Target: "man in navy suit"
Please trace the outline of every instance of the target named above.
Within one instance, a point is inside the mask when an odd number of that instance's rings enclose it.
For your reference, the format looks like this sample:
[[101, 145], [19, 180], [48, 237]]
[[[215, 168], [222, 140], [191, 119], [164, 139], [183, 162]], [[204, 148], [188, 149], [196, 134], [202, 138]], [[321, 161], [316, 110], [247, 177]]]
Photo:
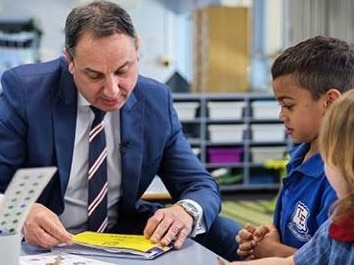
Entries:
[[[105, 133], [107, 142], [108, 214], [107, 232], [122, 233], [142, 233], [152, 241], [167, 244], [174, 240], [174, 248], [181, 248], [185, 239], [189, 236], [228, 260], [237, 260], [235, 237], [239, 229], [238, 225], [229, 219], [218, 216], [221, 206], [219, 187], [194, 154], [185, 138], [172, 101], [170, 90], [163, 84], [138, 74], [139, 41], [130, 17], [122, 8], [111, 2], [100, 1], [73, 9], [67, 17], [65, 29], [65, 56], [49, 62], [20, 66], [6, 71], [2, 76], [3, 93], [0, 98], [0, 192], [4, 192], [16, 169], [27, 167], [58, 166], [58, 171], [41, 195], [29, 214], [23, 229], [24, 238], [28, 243], [43, 247], [50, 247], [63, 243], [71, 243], [72, 234], [87, 230], [88, 171], [88, 132], [94, 116], [91, 110], [91, 105], [105, 112]], [[145, 201], [140, 198], [156, 175], [160, 176], [171, 195], [173, 202], [171, 207], [164, 208], [161, 204]]]

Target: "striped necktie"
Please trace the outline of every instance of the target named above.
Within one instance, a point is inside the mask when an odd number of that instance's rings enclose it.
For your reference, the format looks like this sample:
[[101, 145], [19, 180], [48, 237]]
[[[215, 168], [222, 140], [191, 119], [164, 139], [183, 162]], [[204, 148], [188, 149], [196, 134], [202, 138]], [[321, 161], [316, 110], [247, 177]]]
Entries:
[[89, 106], [95, 115], [89, 134], [89, 160], [88, 183], [88, 231], [104, 232], [107, 226], [108, 219], [107, 216], [107, 193], [108, 189], [107, 174], [107, 164], [106, 160], [107, 156], [107, 149], [105, 140], [104, 123], [103, 119], [105, 114], [106, 113], [92, 106]]

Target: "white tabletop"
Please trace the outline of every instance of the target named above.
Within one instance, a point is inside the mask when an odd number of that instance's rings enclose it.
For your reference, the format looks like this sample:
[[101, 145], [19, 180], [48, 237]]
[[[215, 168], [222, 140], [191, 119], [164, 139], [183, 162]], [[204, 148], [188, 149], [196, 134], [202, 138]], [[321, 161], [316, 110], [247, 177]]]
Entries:
[[[119, 265], [144, 265], [142, 264], [157, 265], [179, 264], [188, 265], [195, 265], [199, 264], [208, 265], [217, 265], [217, 255], [199, 244], [193, 240], [187, 239], [183, 246], [180, 250], [173, 250], [162, 255], [158, 257], [153, 260], [146, 260], [119, 258], [110, 258], [94, 257], [90, 256], [89, 258], [92, 258], [108, 262]], [[45, 251], [43, 251], [23, 243], [21, 251], [21, 255], [29, 255], [38, 254]]]

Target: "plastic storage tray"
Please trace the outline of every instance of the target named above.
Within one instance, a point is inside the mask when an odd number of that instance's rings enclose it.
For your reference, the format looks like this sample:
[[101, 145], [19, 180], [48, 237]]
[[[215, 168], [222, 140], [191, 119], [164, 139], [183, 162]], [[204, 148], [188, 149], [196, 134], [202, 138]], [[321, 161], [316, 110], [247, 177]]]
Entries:
[[227, 101], [223, 102], [211, 101], [207, 103], [209, 114], [209, 118], [212, 119], [241, 119], [243, 114], [243, 110], [245, 106], [245, 102], [239, 101]]
[[243, 140], [243, 136], [245, 127], [244, 124], [231, 124], [233, 125], [226, 124], [220, 124], [222, 125], [216, 124], [212, 124], [214, 125], [208, 125], [208, 126], [210, 141], [215, 142], [240, 142]]
[[285, 137], [285, 132], [284, 125], [282, 124], [251, 124], [252, 140], [256, 142], [277, 142], [284, 141]]
[[179, 117], [179, 119], [184, 120], [191, 120], [195, 119], [197, 110], [197, 108], [201, 105], [197, 102], [175, 102], [174, 105]]
[[262, 120], [265, 119], [277, 119], [279, 114], [279, 109], [280, 111], [279, 105], [277, 101], [259, 100], [260, 101], [255, 101], [251, 102], [251, 105], [253, 114], [253, 118]]
[[209, 147], [207, 153], [208, 151], [208, 162], [211, 163], [238, 163], [242, 161], [243, 148], [239, 147]]
[[281, 146], [265, 147], [261, 146], [263, 147], [250, 147], [251, 155], [253, 164], [254, 163], [263, 163], [268, 160], [271, 159], [284, 159], [287, 150], [286, 146]]

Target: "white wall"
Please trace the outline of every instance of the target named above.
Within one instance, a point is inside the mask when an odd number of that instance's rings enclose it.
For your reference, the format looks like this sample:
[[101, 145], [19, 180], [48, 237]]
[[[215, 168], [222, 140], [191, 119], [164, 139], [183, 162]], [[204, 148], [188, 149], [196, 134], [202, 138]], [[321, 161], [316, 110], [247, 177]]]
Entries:
[[283, 30], [284, 26], [283, 17], [284, 6], [283, 0], [266, 0], [265, 20], [264, 23], [266, 23], [265, 28], [266, 32], [265, 37], [265, 51], [268, 56], [272, 56], [277, 53], [282, 49], [284, 43], [283, 36]]
[[[158, 2], [149, 0], [137, 0], [139, 4], [135, 8], [129, 9], [141, 40], [140, 53], [141, 53], [140, 72], [143, 74], [154, 77], [162, 81], [167, 81], [172, 74], [177, 70], [186, 76], [190, 70], [191, 60], [191, 56], [188, 55], [192, 48], [190, 43], [191, 37], [188, 31], [188, 16], [178, 15], [166, 8]], [[169, 66], [163, 65], [166, 60]]]
[[[157, 79], [164, 82], [177, 70], [186, 78], [190, 80], [191, 72], [191, 38], [189, 30], [189, 19], [188, 15], [178, 15], [167, 9], [158, 2], [151, 0], [114, 0], [128, 10], [132, 17], [141, 40], [140, 50], [141, 54], [140, 69], [141, 73]], [[0, 19], [17, 19], [34, 17], [39, 23], [43, 31], [40, 50], [40, 57], [42, 61], [50, 60], [62, 54], [62, 50], [64, 45], [64, 31], [65, 18], [72, 8], [77, 5], [89, 1], [85, 0], [32, 0], [28, 1], [18, 0], [0, 0]], [[163, 60], [168, 60], [168, 68], [162, 64]]]
[[[167, 81], [172, 74], [177, 70], [187, 81], [192, 82], [193, 65], [192, 36], [192, 24], [190, 13], [176, 13], [162, 4], [163, 0], [112, 0], [126, 8], [132, 16], [135, 25], [141, 40], [140, 50], [141, 54], [140, 68], [140, 72], [145, 75], [155, 78], [163, 82]], [[32, 0], [28, 1], [20, 0], [0, 0], [0, 19], [5, 19], [28, 18], [33, 17], [37, 19], [43, 30], [40, 52], [40, 58], [44, 61], [52, 59], [62, 54], [62, 50], [64, 45], [64, 25], [66, 16], [74, 6], [91, 0]], [[283, 25], [282, 21], [283, 3], [284, 0], [264, 0], [266, 4], [265, 17], [266, 28], [265, 41], [265, 50], [266, 56], [273, 55], [282, 49], [283, 41]], [[219, 3], [230, 5], [230, 4], [237, 5], [250, 4], [252, 0], [224, 0]], [[164, 60], [168, 60], [168, 66], [163, 65]]]
[[73, 0], [33, 0], [29, 1], [15, 0], [1, 0], [0, 19], [11, 19], [36, 18], [43, 31], [40, 53], [41, 59], [46, 60], [54, 58], [61, 54], [64, 43], [63, 31], [66, 16], [73, 6]]

